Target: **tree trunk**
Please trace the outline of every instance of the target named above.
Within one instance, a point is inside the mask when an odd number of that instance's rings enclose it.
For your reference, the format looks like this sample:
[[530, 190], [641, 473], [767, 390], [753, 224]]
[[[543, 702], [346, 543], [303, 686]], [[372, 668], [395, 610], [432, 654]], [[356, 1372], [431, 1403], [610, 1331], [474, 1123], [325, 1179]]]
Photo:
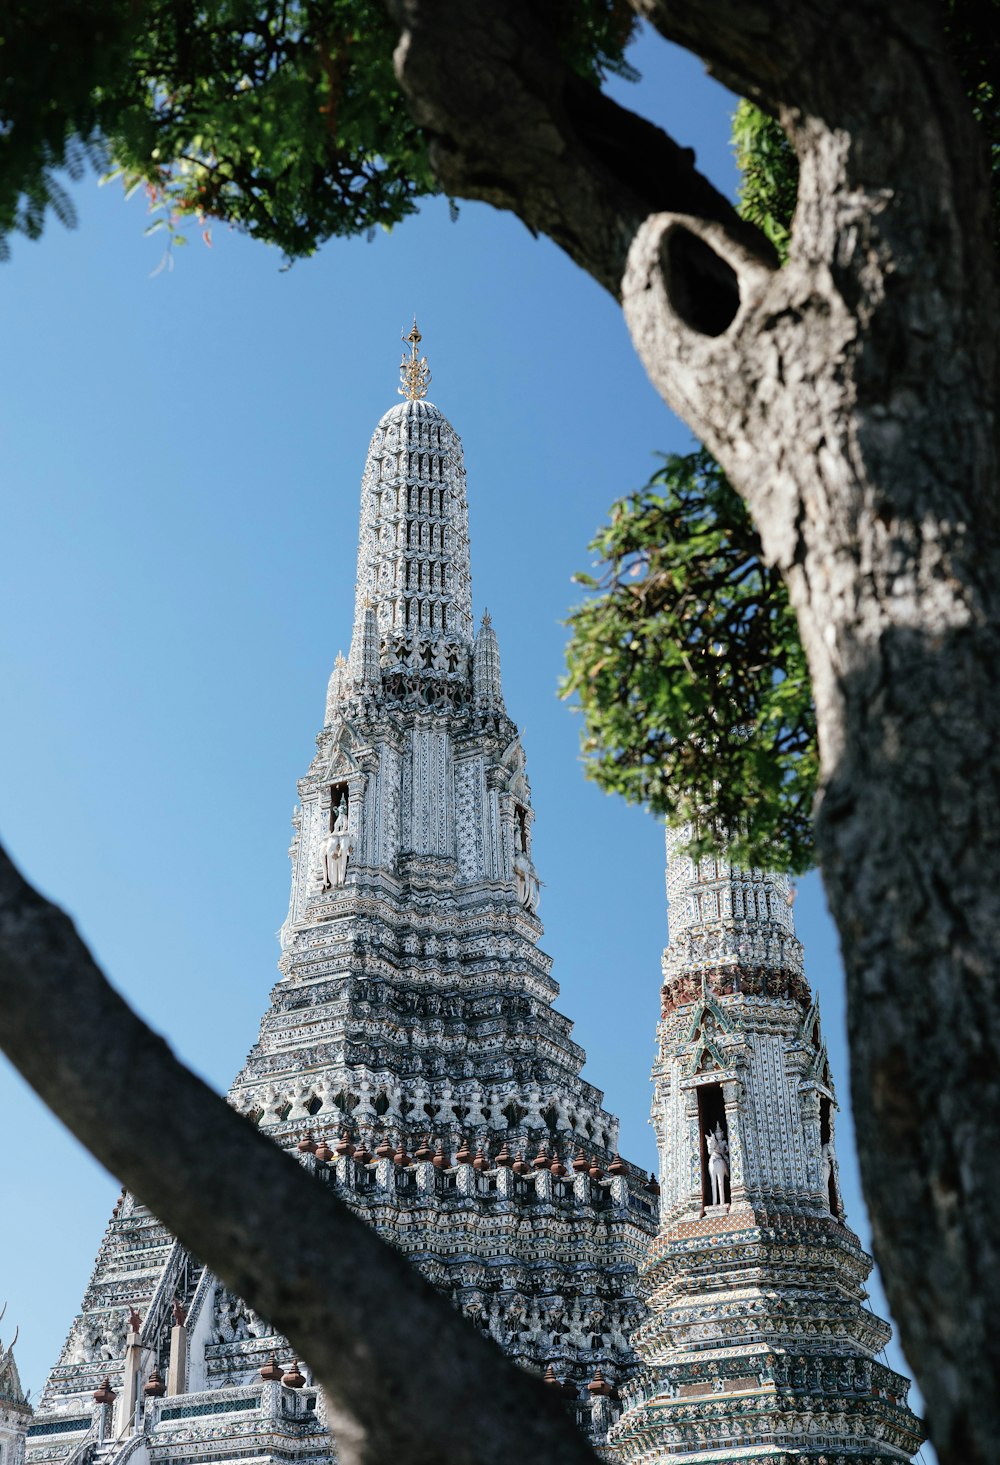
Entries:
[[[823, 773], [817, 824], [819, 856], [847, 967], [853, 1096], [863, 1179], [889, 1299], [929, 1407], [931, 1432], [943, 1465], [991, 1465], [1000, 1439], [1000, 1170], [1000, 1010], [994, 971], [1000, 952], [1000, 603], [993, 276], [977, 150], [954, 77], [911, 43], [885, 35], [880, 54], [846, 43], [813, 84], [824, 106], [785, 115], [803, 169], [791, 258], [784, 270], [768, 273], [715, 226], [671, 216], [650, 219], [635, 240], [623, 295], [633, 338], [655, 382], [719, 458], [750, 506], [768, 554], [786, 576], [814, 680]], [[713, 258], [729, 266], [728, 291], [705, 289]]]
[[[447, 189], [515, 210], [614, 291], [620, 250], [632, 241], [621, 293], [633, 339], [655, 385], [716, 455], [750, 506], [768, 557], [786, 576], [813, 674], [824, 776], [817, 826], [818, 851], [847, 964], [854, 1104], [863, 1175], [879, 1259], [903, 1343], [928, 1402], [932, 1435], [944, 1465], [993, 1465], [1000, 1433], [1000, 1230], [995, 1157], [1000, 1151], [1000, 1015], [992, 969], [1000, 950], [1000, 686], [1000, 539], [996, 426], [995, 285], [986, 163], [959, 79], [945, 58], [937, 8], [920, 0], [835, 4], [833, 0], [632, 0], [667, 37], [702, 54], [722, 81], [778, 112], [797, 150], [802, 177], [788, 265], [776, 271], [765, 246], [714, 199], [707, 208], [674, 151], [626, 124], [619, 109], [578, 106], [578, 86], [546, 46], [536, 13], [521, 4], [470, 7], [461, 0], [386, 0], [403, 27], [396, 70]], [[483, 106], [484, 85], [502, 111]]]

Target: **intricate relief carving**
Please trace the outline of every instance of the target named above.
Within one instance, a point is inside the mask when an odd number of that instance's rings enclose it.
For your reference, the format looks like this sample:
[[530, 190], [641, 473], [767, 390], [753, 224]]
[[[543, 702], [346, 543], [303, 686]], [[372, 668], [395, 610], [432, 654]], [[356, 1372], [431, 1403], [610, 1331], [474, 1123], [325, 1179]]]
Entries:
[[213, 1337], [216, 1342], [229, 1344], [269, 1336], [272, 1331], [268, 1323], [242, 1301], [234, 1297], [221, 1285], [216, 1291], [213, 1316]]

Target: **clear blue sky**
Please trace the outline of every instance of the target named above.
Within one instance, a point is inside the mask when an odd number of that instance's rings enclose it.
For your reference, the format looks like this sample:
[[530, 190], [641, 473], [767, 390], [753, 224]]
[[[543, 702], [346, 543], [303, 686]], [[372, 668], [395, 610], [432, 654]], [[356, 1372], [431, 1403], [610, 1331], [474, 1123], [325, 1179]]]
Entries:
[[[327, 676], [351, 629], [360, 474], [371, 429], [396, 398], [400, 332], [416, 310], [434, 379], [430, 394], [465, 439], [477, 614], [488, 605], [500, 639], [507, 704], [524, 733], [537, 815], [535, 853], [544, 885], [541, 913], [565, 1011], [589, 1054], [586, 1072], [622, 1119], [622, 1150], [642, 1164], [655, 1164], [647, 1107], [666, 919], [662, 831], [650, 817], [602, 795], [582, 778], [576, 717], [556, 697], [574, 571], [588, 566], [587, 544], [615, 498], [645, 483], [661, 450], [686, 450], [691, 437], [657, 398], [632, 350], [618, 306], [553, 246], [488, 208], [464, 204], [457, 224], [435, 200], [390, 236], [331, 245], [285, 272], [277, 254], [217, 227], [209, 249], [197, 234], [159, 274], [164, 235], [143, 238], [144, 202], [88, 181], [74, 190], [82, 222], [73, 234], [52, 223], [38, 245], [18, 240], [0, 279], [0, 461], [3, 466], [0, 835], [28, 876], [71, 912], [112, 980], [200, 1074], [223, 1089], [245, 1058], [276, 975], [276, 931], [287, 909], [290, 815], [321, 719]], [[0, 1058], [3, 1129], [0, 1296], [10, 1299], [3, 1335], [19, 1322], [22, 1379], [37, 1393], [76, 1311], [117, 1187], [59, 1127]], [[700, 165], [726, 190], [735, 186], [727, 133], [732, 99], [686, 54], [644, 39], [635, 53], [645, 80], [625, 98], [696, 148]], [[806, 878], [795, 910], [811, 983], [820, 994], [840, 1099], [839, 1148], [851, 1223], [867, 1238], [849, 1123], [842, 982], [837, 943], [817, 877]]]

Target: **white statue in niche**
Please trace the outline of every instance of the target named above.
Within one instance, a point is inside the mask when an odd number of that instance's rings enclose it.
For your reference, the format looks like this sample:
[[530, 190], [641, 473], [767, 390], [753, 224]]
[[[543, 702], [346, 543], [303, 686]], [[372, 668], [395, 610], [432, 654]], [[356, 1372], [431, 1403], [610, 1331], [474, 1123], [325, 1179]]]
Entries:
[[351, 840], [349, 835], [332, 833], [324, 839], [320, 848], [321, 883], [323, 891], [344, 886], [348, 862], [351, 850]]
[[514, 858], [514, 871], [518, 902], [528, 910], [534, 912], [539, 905], [540, 884], [530, 860], [525, 854], [519, 851]]
[[826, 1142], [821, 1145], [821, 1172], [824, 1195], [829, 1206], [830, 1188], [830, 1182], [833, 1166], [833, 1151], [831, 1142]]
[[348, 809], [346, 796], [342, 794], [335, 812], [332, 831], [322, 840], [319, 851], [319, 860], [321, 887], [323, 891], [344, 886], [348, 862], [354, 845], [348, 830]]
[[729, 1173], [728, 1157], [729, 1153], [729, 1144], [718, 1122], [714, 1132], [707, 1133], [706, 1140], [709, 1175], [712, 1187], [713, 1205], [720, 1206], [725, 1204], [725, 1181]]

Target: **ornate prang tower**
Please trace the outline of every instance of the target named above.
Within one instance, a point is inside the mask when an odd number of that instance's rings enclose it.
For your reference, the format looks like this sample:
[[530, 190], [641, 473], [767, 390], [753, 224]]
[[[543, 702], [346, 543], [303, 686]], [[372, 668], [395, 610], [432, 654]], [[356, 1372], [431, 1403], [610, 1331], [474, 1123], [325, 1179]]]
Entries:
[[[520, 736], [504, 705], [497, 638], [487, 615], [474, 633], [464, 464], [460, 438], [425, 394], [429, 377], [415, 324], [402, 366], [404, 400], [382, 416], [371, 441], [362, 481], [356, 605], [350, 657], [337, 659], [326, 697], [324, 722], [294, 817], [291, 901], [281, 932], [280, 980], [229, 1100], [370, 1222], [520, 1364], [543, 1373], [596, 1444], [620, 1409], [615, 1395], [640, 1366], [627, 1339], [645, 1312], [636, 1292], [637, 1267], [656, 1228], [655, 1184], [617, 1155], [618, 1123], [580, 1073], [585, 1056], [552, 1003], [558, 989], [539, 947], [538, 882], [532, 852], [532, 801]], [[322, 1426], [322, 1397], [266, 1322], [224, 1289], [131, 1195], [124, 1194], [109, 1225], [89, 1287], [29, 1432], [29, 1465], [180, 1465], [258, 1457], [330, 1465], [330, 1441]]]
[[[32, 1410], [21, 1384], [13, 1351], [18, 1336], [16, 1331], [14, 1337], [5, 1349], [0, 1338], [0, 1465], [23, 1465], [26, 1432], [32, 1417]], [[0, 1322], [6, 1310], [5, 1304], [0, 1310]]]
[[864, 1305], [871, 1261], [846, 1223], [834, 1147], [835, 1099], [817, 1005], [805, 982], [787, 878], [706, 858], [697, 864], [683, 853], [691, 831], [669, 831], [667, 880], [671, 944], [666, 948], [652, 1111], [661, 1161], [660, 1229], [642, 1273], [650, 1313], [632, 1340], [648, 1371], [628, 1392], [625, 1412], [611, 1433], [616, 1461], [704, 1465], [793, 1465], [888, 1465], [910, 1460], [922, 1438], [919, 1423], [906, 1405], [908, 1382], [880, 1360], [891, 1329]]

